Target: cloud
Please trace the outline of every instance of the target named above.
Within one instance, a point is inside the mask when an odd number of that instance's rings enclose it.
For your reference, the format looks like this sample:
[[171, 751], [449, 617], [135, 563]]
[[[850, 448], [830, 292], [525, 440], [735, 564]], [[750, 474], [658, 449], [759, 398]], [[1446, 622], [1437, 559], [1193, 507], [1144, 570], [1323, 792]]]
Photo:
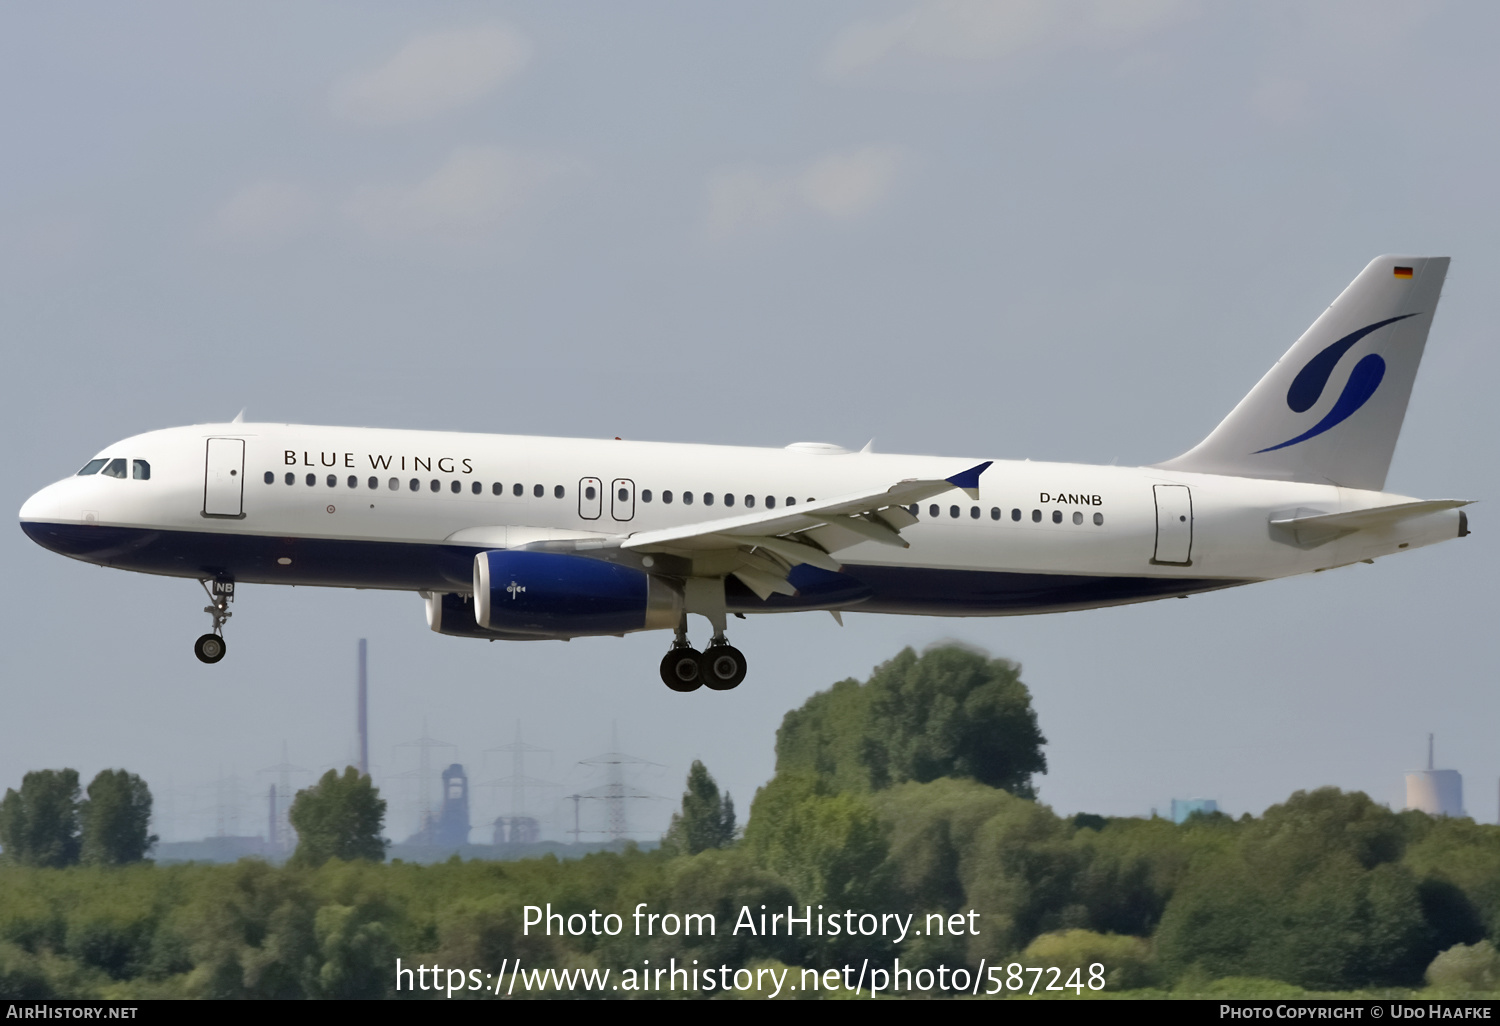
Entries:
[[575, 169], [574, 163], [548, 155], [515, 151], [497, 147], [458, 148], [432, 175], [413, 185], [370, 185], [357, 188], [343, 208], [348, 219], [372, 238], [394, 240], [424, 237], [456, 239], [472, 238], [484, 235], [535, 200], [545, 184]]
[[476, 101], [522, 70], [530, 58], [531, 42], [519, 32], [503, 24], [493, 23], [466, 29], [432, 33], [413, 38], [382, 66], [364, 73], [352, 75], [334, 84], [329, 103], [334, 114], [347, 120], [374, 125], [391, 125], [427, 119]]
[[858, 150], [828, 154], [803, 167], [791, 170], [775, 170], [760, 168], [725, 168], [710, 176], [707, 187], [708, 199], [707, 232], [718, 239], [747, 230], [769, 227], [792, 216], [810, 212], [832, 218], [848, 220], [866, 214], [892, 190], [904, 160], [901, 150], [889, 147], [868, 147]]
[[1107, 48], [1127, 45], [1191, 12], [1185, 0], [926, 0], [888, 19], [859, 21], [846, 27], [835, 38], [824, 58], [824, 72], [834, 78], [850, 77], [887, 63], [952, 64], [995, 62], [1028, 50], [1053, 50], [1076, 46]]
[[286, 242], [306, 230], [318, 213], [319, 204], [308, 190], [297, 184], [281, 181], [265, 180], [244, 187], [219, 209], [214, 219], [214, 226], [221, 237], [237, 243], [261, 246], [273, 246]]

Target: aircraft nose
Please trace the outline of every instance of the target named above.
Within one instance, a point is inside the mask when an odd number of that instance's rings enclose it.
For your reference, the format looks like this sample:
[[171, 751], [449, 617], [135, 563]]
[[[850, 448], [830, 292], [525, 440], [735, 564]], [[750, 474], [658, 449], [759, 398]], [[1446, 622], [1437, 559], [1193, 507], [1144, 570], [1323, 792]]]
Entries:
[[60, 516], [60, 483], [55, 483], [40, 490], [29, 497], [20, 509], [19, 518], [21, 522], [53, 520]]

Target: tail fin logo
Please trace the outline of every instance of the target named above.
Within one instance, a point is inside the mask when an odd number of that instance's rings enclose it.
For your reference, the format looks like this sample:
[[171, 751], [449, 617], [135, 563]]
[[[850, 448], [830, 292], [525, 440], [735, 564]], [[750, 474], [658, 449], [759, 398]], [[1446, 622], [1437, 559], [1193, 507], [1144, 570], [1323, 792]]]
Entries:
[[[1356, 363], [1342, 392], [1332, 408], [1316, 425], [1299, 435], [1282, 443], [1258, 450], [1257, 454], [1286, 448], [1322, 434], [1346, 420], [1361, 408], [1378, 390], [1386, 370], [1385, 361], [1377, 354], [1369, 353]], [[1319, 400], [1339, 360], [1361, 339], [1380, 328], [1415, 315], [1407, 314], [1376, 322], [1347, 335], [1328, 346], [1311, 359], [1295, 377], [1287, 394], [1287, 403], [1292, 412], [1301, 413], [1311, 408]]]

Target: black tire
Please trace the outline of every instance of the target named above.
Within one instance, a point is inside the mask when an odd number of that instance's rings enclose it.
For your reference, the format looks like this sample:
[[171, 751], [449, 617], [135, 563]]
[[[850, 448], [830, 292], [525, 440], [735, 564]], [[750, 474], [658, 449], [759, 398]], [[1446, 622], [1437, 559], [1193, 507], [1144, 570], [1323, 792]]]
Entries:
[[199, 660], [206, 664], [214, 664], [222, 660], [226, 652], [226, 646], [222, 637], [215, 634], [205, 634], [197, 639], [194, 645], [194, 653]]
[[739, 650], [729, 645], [712, 646], [702, 654], [701, 661], [703, 683], [713, 690], [728, 691], [738, 686], [746, 678], [747, 668], [745, 658]]
[[697, 690], [702, 684], [704, 680], [701, 670], [701, 654], [692, 648], [673, 648], [663, 658], [660, 665], [661, 678], [668, 688], [676, 692], [685, 693]]

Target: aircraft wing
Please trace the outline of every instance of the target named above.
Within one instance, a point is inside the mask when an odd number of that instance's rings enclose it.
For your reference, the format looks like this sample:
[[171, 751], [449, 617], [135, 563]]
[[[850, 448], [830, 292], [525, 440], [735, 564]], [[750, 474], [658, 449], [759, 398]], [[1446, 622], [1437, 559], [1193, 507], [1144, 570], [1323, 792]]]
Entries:
[[881, 490], [850, 494], [796, 506], [634, 534], [622, 542], [622, 548], [648, 553], [661, 553], [693, 558], [719, 552], [732, 557], [727, 570], [763, 599], [774, 593], [793, 595], [797, 591], [786, 579], [793, 566], [805, 563], [835, 573], [842, 566], [832, 554], [868, 540], [901, 548], [910, 547], [899, 533], [918, 519], [904, 507], [956, 488], [977, 499], [978, 478], [992, 463], [988, 461], [946, 479], [906, 479]]

